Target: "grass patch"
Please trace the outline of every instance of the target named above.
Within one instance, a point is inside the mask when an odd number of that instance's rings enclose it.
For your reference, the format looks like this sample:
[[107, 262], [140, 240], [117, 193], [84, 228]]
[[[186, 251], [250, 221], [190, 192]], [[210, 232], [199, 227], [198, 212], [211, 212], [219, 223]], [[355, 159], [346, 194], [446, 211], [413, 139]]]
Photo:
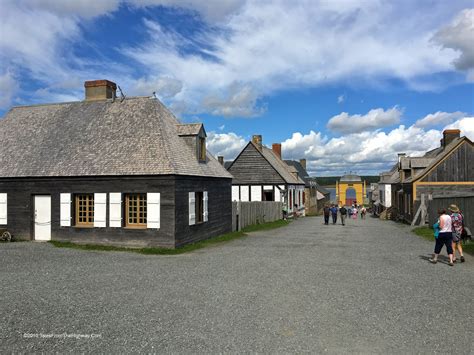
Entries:
[[434, 230], [427, 226], [420, 226], [422, 227], [417, 227], [412, 230], [415, 234], [427, 240], [433, 241], [435, 240], [434, 235]]
[[[433, 231], [434, 230], [427, 226], [423, 226], [421, 227], [417, 227], [412, 230], [416, 235], [420, 236], [425, 239], [431, 241], [435, 241]], [[470, 255], [474, 255], [474, 241], [470, 241], [468, 244], [464, 243], [463, 243], [462, 247], [464, 252], [470, 254]]]
[[108, 251], [131, 252], [148, 255], [177, 255], [190, 252], [196, 250], [217, 244], [224, 243], [229, 241], [247, 236], [247, 233], [257, 231], [279, 228], [289, 224], [288, 221], [279, 220], [277, 221], [245, 227], [242, 231], [233, 232], [213, 238], [197, 242], [173, 249], [159, 247], [131, 248], [106, 245], [88, 244], [79, 244], [70, 242], [54, 241], [48, 242], [58, 248], [68, 248], [92, 251]]

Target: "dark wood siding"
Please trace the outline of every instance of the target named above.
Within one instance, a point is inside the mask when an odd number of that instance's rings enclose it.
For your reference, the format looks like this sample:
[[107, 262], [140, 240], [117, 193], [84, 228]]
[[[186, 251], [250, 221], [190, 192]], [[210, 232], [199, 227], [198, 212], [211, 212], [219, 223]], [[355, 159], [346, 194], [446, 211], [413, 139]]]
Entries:
[[254, 185], [265, 184], [269, 185], [274, 184], [284, 184], [286, 183], [278, 173], [252, 144], [248, 144], [232, 165], [228, 170], [234, 177], [233, 184], [249, 184]]
[[[20, 239], [32, 240], [34, 236], [33, 202], [35, 195], [51, 195], [51, 236], [53, 240], [138, 247], [153, 246], [173, 247], [227, 233], [232, 230], [231, 178], [221, 178], [161, 176], [158, 177], [100, 177], [76, 178], [7, 179], [0, 179], [0, 192], [8, 194], [8, 228], [14, 236]], [[111, 192], [134, 193], [159, 192], [161, 200], [160, 229], [96, 228], [60, 227], [60, 193], [109, 193]], [[188, 195], [190, 191], [208, 191], [209, 201], [208, 205], [209, 221], [198, 225], [189, 226]], [[109, 225], [108, 220], [109, 207], [107, 201], [107, 226]]]
[[[92, 243], [97, 244], [112, 244], [130, 246], [154, 246], [175, 247], [175, 201], [174, 197], [175, 185], [175, 180], [173, 176], [161, 176], [159, 177], [104, 177], [70, 178], [0, 179], [0, 192], [8, 193], [8, 228], [16, 238], [33, 240], [34, 226], [33, 212], [34, 195], [51, 195], [51, 236], [52, 240]], [[110, 192], [119, 192], [124, 193], [131, 192], [159, 192], [161, 200], [161, 229], [97, 228], [60, 227], [60, 193], [108, 193]], [[107, 226], [109, 209], [107, 205]]]
[[[188, 243], [210, 238], [231, 232], [232, 228], [232, 212], [231, 189], [232, 179], [205, 178], [201, 177], [190, 177], [178, 176], [176, 179], [176, 246], [180, 246]], [[189, 192], [195, 192], [198, 191], [208, 191], [208, 221], [200, 224], [189, 225]]]
[[474, 196], [474, 184], [470, 185], [417, 185], [416, 193], [417, 195], [417, 200], [421, 200], [421, 194], [425, 194], [426, 198], [428, 198], [428, 195], [431, 194], [433, 198], [446, 198], [464, 196]]
[[470, 143], [464, 142], [453, 152], [421, 181], [432, 182], [455, 181], [474, 181], [474, 147]]

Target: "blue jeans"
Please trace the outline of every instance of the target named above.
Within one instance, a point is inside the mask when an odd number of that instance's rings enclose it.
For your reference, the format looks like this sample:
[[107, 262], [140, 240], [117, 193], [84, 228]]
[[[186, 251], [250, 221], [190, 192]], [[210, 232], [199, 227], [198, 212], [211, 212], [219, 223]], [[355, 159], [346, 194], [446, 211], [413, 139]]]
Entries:
[[439, 233], [439, 235], [436, 241], [434, 253], [439, 255], [442, 249], [443, 245], [446, 245], [447, 252], [449, 256], [449, 254], [453, 254], [452, 243], [452, 233], [450, 232], [442, 232], [444, 233]]

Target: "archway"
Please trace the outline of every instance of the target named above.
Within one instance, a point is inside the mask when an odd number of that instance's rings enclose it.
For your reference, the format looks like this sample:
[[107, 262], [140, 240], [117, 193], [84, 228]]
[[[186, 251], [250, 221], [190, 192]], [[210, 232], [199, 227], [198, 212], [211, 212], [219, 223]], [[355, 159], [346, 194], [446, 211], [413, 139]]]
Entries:
[[[351, 199], [349, 206], [353, 203], [364, 204], [365, 200], [364, 198], [366, 194], [366, 182], [361, 180], [360, 176], [354, 175], [343, 175], [340, 180], [336, 182], [336, 201], [340, 204], [347, 204], [347, 200], [348, 196], [346, 195], [348, 188], [352, 196], [348, 197]], [[355, 191], [355, 198], [352, 197], [353, 191]]]
[[355, 188], [353, 187], [347, 187], [345, 194], [346, 195], [345, 202], [343, 199], [342, 204], [345, 204], [346, 206], [350, 206], [356, 203], [360, 203], [361, 202], [357, 201], [357, 192]]

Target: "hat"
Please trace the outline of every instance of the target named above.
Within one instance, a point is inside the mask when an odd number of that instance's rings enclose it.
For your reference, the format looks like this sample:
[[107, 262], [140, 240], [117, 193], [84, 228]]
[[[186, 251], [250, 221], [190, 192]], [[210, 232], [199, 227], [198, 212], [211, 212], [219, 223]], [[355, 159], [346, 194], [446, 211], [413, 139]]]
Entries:
[[458, 207], [454, 204], [450, 205], [448, 209], [452, 212], [457, 213], [460, 211]]

